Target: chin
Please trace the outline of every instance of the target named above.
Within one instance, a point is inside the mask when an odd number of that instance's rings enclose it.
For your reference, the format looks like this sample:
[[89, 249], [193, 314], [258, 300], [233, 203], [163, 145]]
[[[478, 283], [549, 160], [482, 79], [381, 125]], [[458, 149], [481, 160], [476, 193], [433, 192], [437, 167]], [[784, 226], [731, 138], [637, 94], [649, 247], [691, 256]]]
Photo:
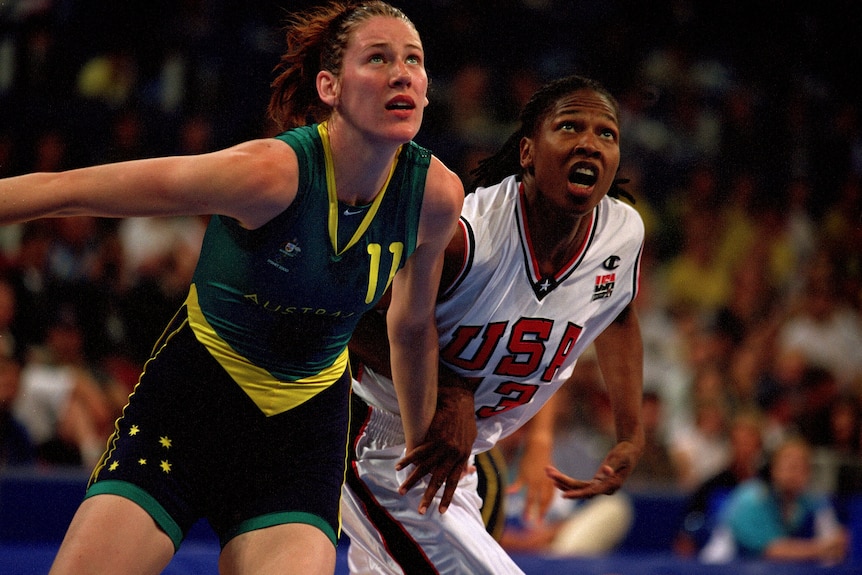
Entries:
[[389, 141], [400, 144], [406, 143], [414, 139], [419, 130], [412, 127], [406, 127], [406, 126], [390, 130], [387, 130], [379, 135], [380, 138]]
[[582, 206], [593, 203], [593, 198], [596, 192], [594, 188], [575, 188], [569, 187], [567, 191], [570, 202], [573, 205], [577, 205]]

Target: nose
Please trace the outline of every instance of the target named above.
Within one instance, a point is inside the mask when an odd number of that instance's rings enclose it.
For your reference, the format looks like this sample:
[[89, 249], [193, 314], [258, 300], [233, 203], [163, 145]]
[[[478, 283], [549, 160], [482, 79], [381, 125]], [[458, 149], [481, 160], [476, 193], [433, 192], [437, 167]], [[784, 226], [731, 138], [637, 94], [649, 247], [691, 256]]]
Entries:
[[573, 153], [577, 156], [584, 156], [594, 158], [600, 157], [601, 153], [596, 141], [596, 135], [589, 131], [582, 131], [575, 142]]
[[394, 65], [393, 69], [392, 82], [393, 86], [409, 86], [412, 81], [412, 76], [409, 68], [405, 62], [401, 61], [397, 61]]

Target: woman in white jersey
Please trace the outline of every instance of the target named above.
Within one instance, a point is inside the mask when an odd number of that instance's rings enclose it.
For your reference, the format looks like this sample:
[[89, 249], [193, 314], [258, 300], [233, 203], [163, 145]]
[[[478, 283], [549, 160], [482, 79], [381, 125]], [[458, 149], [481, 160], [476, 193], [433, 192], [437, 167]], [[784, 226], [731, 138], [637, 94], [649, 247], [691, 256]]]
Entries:
[[[441, 573], [500, 574], [522, 572], [483, 527], [475, 473], [463, 473], [470, 454], [483, 452], [527, 423], [570, 376], [577, 358], [594, 342], [613, 407], [618, 441], [590, 481], [568, 477], [549, 465], [545, 472], [565, 497], [580, 498], [616, 492], [637, 463], [644, 443], [640, 414], [642, 380], [642, 348], [639, 326], [632, 303], [636, 295], [644, 228], [637, 211], [616, 198], [615, 178], [620, 162], [618, 105], [612, 95], [592, 80], [574, 76], [549, 83], [536, 92], [521, 114], [521, 126], [497, 154], [481, 164], [476, 176], [479, 189], [466, 197], [459, 229], [448, 247], [443, 282], [436, 310], [441, 362], [439, 408], [425, 442], [407, 453], [394, 389], [386, 374], [385, 338], [375, 331], [381, 316], [368, 313], [366, 326], [356, 332], [350, 348], [366, 364], [353, 385], [360, 410], [354, 411], [352, 457], [342, 501], [345, 531], [351, 539], [350, 562], [351, 573]], [[434, 501], [440, 512], [426, 512]]]

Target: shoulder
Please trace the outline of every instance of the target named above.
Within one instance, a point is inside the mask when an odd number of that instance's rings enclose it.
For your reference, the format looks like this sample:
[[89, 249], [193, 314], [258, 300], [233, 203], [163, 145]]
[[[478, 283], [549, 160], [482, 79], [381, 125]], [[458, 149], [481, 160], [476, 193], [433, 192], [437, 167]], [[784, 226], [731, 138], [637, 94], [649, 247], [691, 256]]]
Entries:
[[301, 126], [289, 129], [277, 135], [273, 138], [287, 143], [293, 147], [302, 146], [321, 141], [321, 137], [316, 123], [311, 125]]
[[222, 152], [238, 156], [245, 160], [242, 165], [254, 164], [256, 161], [261, 164], [272, 163], [276, 166], [282, 166], [284, 162], [296, 164], [296, 153], [291, 145], [282, 140], [275, 138], [262, 138], [243, 142], [225, 150]]
[[509, 176], [498, 183], [487, 187], [482, 187], [467, 195], [465, 199], [465, 206], [464, 211], [466, 215], [483, 217], [501, 208], [508, 208], [518, 201], [519, 193], [519, 183], [514, 176]]
[[225, 186], [243, 190], [243, 194], [236, 194], [236, 207], [227, 213], [242, 223], [244, 227], [251, 229], [261, 226], [280, 213], [294, 201], [298, 184], [298, 162], [295, 150], [283, 141], [273, 138], [266, 138], [241, 143], [224, 151], [229, 161], [221, 163], [224, 169], [217, 177], [224, 179]]
[[645, 239], [645, 227], [641, 215], [629, 204], [617, 199], [605, 196], [599, 206], [598, 231], [606, 239], [611, 236], [615, 242], [622, 242], [638, 249]]
[[414, 141], [410, 141], [403, 146], [400, 155], [400, 160], [405, 160], [422, 167], [428, 167], [429, 163], [431, 163], [433, 155], [431, 151], [421, 146]]
[[630, 225], [636, 225], [639, 229], [644, 230], [643, 220], [640, 214], [631, 204], [619, 199], [605, 196], [601, 203], [605, 211], [613, 217], [623, 221]]
[[453, 224], [457, 219], [464, 201], [464, 189], [460, 178], [437, 158], [432, 156], [428, 170], [425, 186], [425, 190], [423, 202], [423, 221], [426, 213], [435, 219], [439, 218], [450, 220]]
[[428, 172], [428, 180], [426, 183], [426, 192], [430, 191], [457, 198], [459, 204], [463, 201], [464, 193], [463, 185], [458, 175], [449, 168], [440, 160], [435, 156], [431, 156]]

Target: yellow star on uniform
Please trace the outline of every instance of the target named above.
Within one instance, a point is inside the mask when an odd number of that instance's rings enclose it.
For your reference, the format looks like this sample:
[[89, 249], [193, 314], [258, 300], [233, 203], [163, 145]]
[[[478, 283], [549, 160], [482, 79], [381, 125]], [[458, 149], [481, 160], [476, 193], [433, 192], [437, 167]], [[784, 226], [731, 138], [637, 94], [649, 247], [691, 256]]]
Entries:
[[140, 458], [138, 461], [139, 465], [145, 465], [147, 464], [147, 460], [144, 458]]
[[164, 436], [159, 439], [159, 443], [164, 447], [168, 449], [172, 446], [172, 441], [166, 436]]
[[166, 473], [170, 473], [172, 465], [167, 461], [166, 460], [162, 460], [160, 464], [161, 469]]
[[109, 467], [109, 470], [112, 471], [116, 470], [119, 466], [119, 462], [115, 461], [114, 462], [113, 461]]
[[138, 434], [140, 430], [138, 426], [136, 425], [132, 425], [129, 431], [129, 436], [134, 436]]

